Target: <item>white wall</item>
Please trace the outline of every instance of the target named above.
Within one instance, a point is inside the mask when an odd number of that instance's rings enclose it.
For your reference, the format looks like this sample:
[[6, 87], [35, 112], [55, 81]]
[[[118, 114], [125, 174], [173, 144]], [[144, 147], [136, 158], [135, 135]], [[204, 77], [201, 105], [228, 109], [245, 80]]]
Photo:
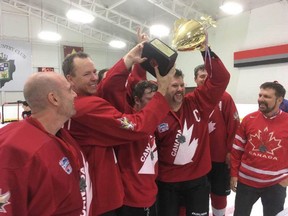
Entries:
[[[279, 45], [288, 43], [288, 4], [286, 0], [273, 4], [236, 16], [223, 19], [217, 22], [217, 28], [209, 28], [209, 43], [211, 47], [221, 58], [223, 62], [231, 74], [231, 78], [227, 90], [233, 97], [236, 103], [245, 104], [252, 104], [257, 102], [259, 87], [263, 82], [278, 80], [288, 91], [288, 63], [277, 64], [240, 68], [233, 68], [233, 53], [238, 51]], [[194, 67], [203, 62], [198, 52], [180, 54], [177, 60], [177, 67], [181, 68], [185, 75], [187, 86], [195, 86], [193, 75], [193, 71]]]
[[[41, 29], [41, 21], [39, 18], [25, 14], [10, 6], [0, 2], [0, 40], [13, 40], [31, 42], [32, 52], [31, 74], [38, 71], [38, 67], [54, 67], [56, 72], [62, 73], [61, 65], [64, 58], [63, 49], [63, 45], [84, 47], [84, 51], [88, 53], [95, 63], [96, 67], [98, 70], [112, 66], [125, 54], [127, 50], [121, 51], [106, 48], [97, 41], [91, 38], [83, 36], [77, 32], [57, 26], [55, 24], [44, 21], [42, 23], [42, 28], [58, 31], [61, 34], [62, 38], [61, 42], [55, 43], [46, 43], [38, 39], [37, 36]], [[1, 91], [0, 89], [0, 105], [6, 102], [14, 102], [18, 100], [24, 100], [22, 92], [15, 92]]]
[[[288, 63], [276, 64], [252, 67], [238, 68], [233, 68], [233, 53], [242, 50], [273, 46], [288, 43], [288, 5], [287, 1], [282, 1], [237, 16], [225, 18], [217, 22], [217, 28], [209, 28], [209, 43], [214, 51], [219, 55], [231, 74], [230, 83], [227, 90], [233, 97], [236, 103], [243, 104], [255, 104], [257, 100], [259, 85], [266, 81], [270, 81], [279, 80], [288, 90]], [[0, 39], [14, 39], [28, 41], [32, 42], [32, 68], [31, 72], [36, 70], [39, 66], [53, 67], [58, 71], [60, 71], [63, 58], [63, 45], [80, 46], [84, 46], [84, 51], [90, 54], [96, 65], [97, 70], [107, 67], [111, 67], [125, 53], [104, 48], [99, 45], [99, 42], [83, 36], [73, 31], [58, 27], [58, 31], [62, 34], [63, 40], [57, 44], [45, 43], [41, 42], [37, 39], [37, 35], [41, 28], [41, 21], [35, 17], [30, 17], [3, 4], [0, 15]], [[192, 52], [180, 52], [177, 61], [177, 67], [181, 69], [185, 74], [185, 79], [188, 86], [195, 86], [193, 75], [193, 71], [194, 67], [203, 62], [199, 52], [196, 51]], [[23, 99], [22, 92], [1, 92], [0, 104]], [[48, 23], [44, 23], [46, 27], [57, 29], [57, 26]]]

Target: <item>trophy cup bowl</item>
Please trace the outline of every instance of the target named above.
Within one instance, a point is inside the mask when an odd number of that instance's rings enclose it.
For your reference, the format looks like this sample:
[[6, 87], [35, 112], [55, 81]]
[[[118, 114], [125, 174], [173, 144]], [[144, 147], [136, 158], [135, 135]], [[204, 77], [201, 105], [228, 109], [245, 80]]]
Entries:
[[189, 20], [182, 18], [177, 20], [174, 24], [174, 33], [172, 43], [172, 47], [177, 50], [180, 51], [187, 51], [199, 49], [202, 49], [207, 39], [206, 37], [205, 30], [211, 26], [215, 27], [215, 21], [212, 20], [211, 17], [205, 17], [207, 18], [202, 17], [202, 22], [194, 20], [193, 19]]

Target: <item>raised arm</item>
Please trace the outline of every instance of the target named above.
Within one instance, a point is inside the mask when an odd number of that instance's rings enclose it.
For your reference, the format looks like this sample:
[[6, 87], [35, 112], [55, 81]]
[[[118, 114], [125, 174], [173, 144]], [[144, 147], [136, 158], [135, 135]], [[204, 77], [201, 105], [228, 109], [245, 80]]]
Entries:
[[[75, 105], [77, 113], [66, 125], [66, 128], [71, 130], [73, 136], [77, 136], [77, 141], [83, 145], [113, 146], [128, 143], [126, 142], [141, 139], [153, 133], [158, 124], [164, 119], [169, 112], [170, 108], [164, 96], [166, 95], [168, 87], [175, 73], [175, 68], [173, 67], [167, 75], [163, 77], [160, 75], [158, 69], [155, 67], [158, 83], [158, 91], [147, 105], [140, 111], [134, 114], [124, 114], [118, 111], [105, 100], [95, 96], [83, 97], [76, 98]], [[81, 129], [85, 128], [85, 135], [77, 132]]]
[[200, 112], [205, 112], [210, 114], [216, 105], [217, 105], [221, 98], [229, 82], [230, 77], [229, 73], [220, 59], [214, 52], [210, 51], [211, 58], [207, 57], [205, 60], [205, 52], [202, 52], [203, 58], [205, 62], [205, 69], [207, 70], [208, 76], [203, 85], [195, 89], [192, 93], [188, 94], [187, 98], [193, 100], [194, 97], [190, 97], [190, 95], [195, 95], [198, 108], [200, 109]]

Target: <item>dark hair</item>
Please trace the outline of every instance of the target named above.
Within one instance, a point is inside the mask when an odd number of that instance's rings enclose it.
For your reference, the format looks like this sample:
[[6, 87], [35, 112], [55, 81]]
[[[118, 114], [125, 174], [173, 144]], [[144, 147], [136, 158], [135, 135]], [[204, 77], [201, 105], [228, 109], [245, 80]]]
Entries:
[[195, 81], [198, 75], [199, 70], [200, 71], [204, 71], [205, 69], [205, 65], [203, 64], [199, 65], [198, 66], [194, 68], [194, 77]]
[[74, 64], [73, 62], [75, 58], [80, 58], [82, 59], [89, 58], [89, 55], [83, 52], [76, 52], [78, 53], [74, 53], [67, 56], [64, 60], [62, 64], [62, 70], [64, 74], [65, 78], [68, 75], [73, 75], [71, 76], [75, 75], [74, 72]]
[[157, 86], [156, 82], [144, 80], [143, 80], [139, 82], [135, 85], [135, 86], [132, 93], [133, 97], [133, 103], [134, 105], [135, 101], [134, 97], [136, 96], [140, 99], [142, 98], [146, 89], [151, 89], [151, 92], [156, 92], [158, 90], [158, 86]]
[[110, 69], [108, 68], [104, 68], [106, 69], [100, 69], [102, 70], [98, 71], [98, 82], [100, 82], [102, 80], [105, 73], [106, 72]]
[[271, 88], [269, 89], [274, 89], [275, 91], [276, 98], [277, 97], [283, 97], [284, 99], [286, 92], [286, 91], [284, 87], [279, 83], [276, 81], [272, 82], [267, 82], [263, 83], [260, 87], [262, 89]]
[[183, 72], [179, 69], [176, 68], [176, 71], [174, 77], [176, 78], [180, 77], [184, 78], [184, 76]]
[[25, 106], [29, 106], [27, 102], [28, 101], [22, 101], [22, 104]]

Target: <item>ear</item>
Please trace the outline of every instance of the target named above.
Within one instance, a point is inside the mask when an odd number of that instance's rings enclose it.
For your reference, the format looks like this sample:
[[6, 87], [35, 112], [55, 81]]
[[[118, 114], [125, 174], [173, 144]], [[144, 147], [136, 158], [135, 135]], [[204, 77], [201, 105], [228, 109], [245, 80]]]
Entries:
[[54, 104], [52, 105], [58, 106], [59, 102], [59, 98], [58, 95], [54, 92], [50, 92], [48, 95], [48, 99], [49, 103]]
[[74, 83], [73, 80], [73, 75], [72, 77], [69, 73], [67, 76], [66, 74], [66, 78], [68, 82], [72, 85]]
[[139, 105], [140, 103], [140, 98], [139, 100], [138, 96], [134, 96], [135, 105]]

